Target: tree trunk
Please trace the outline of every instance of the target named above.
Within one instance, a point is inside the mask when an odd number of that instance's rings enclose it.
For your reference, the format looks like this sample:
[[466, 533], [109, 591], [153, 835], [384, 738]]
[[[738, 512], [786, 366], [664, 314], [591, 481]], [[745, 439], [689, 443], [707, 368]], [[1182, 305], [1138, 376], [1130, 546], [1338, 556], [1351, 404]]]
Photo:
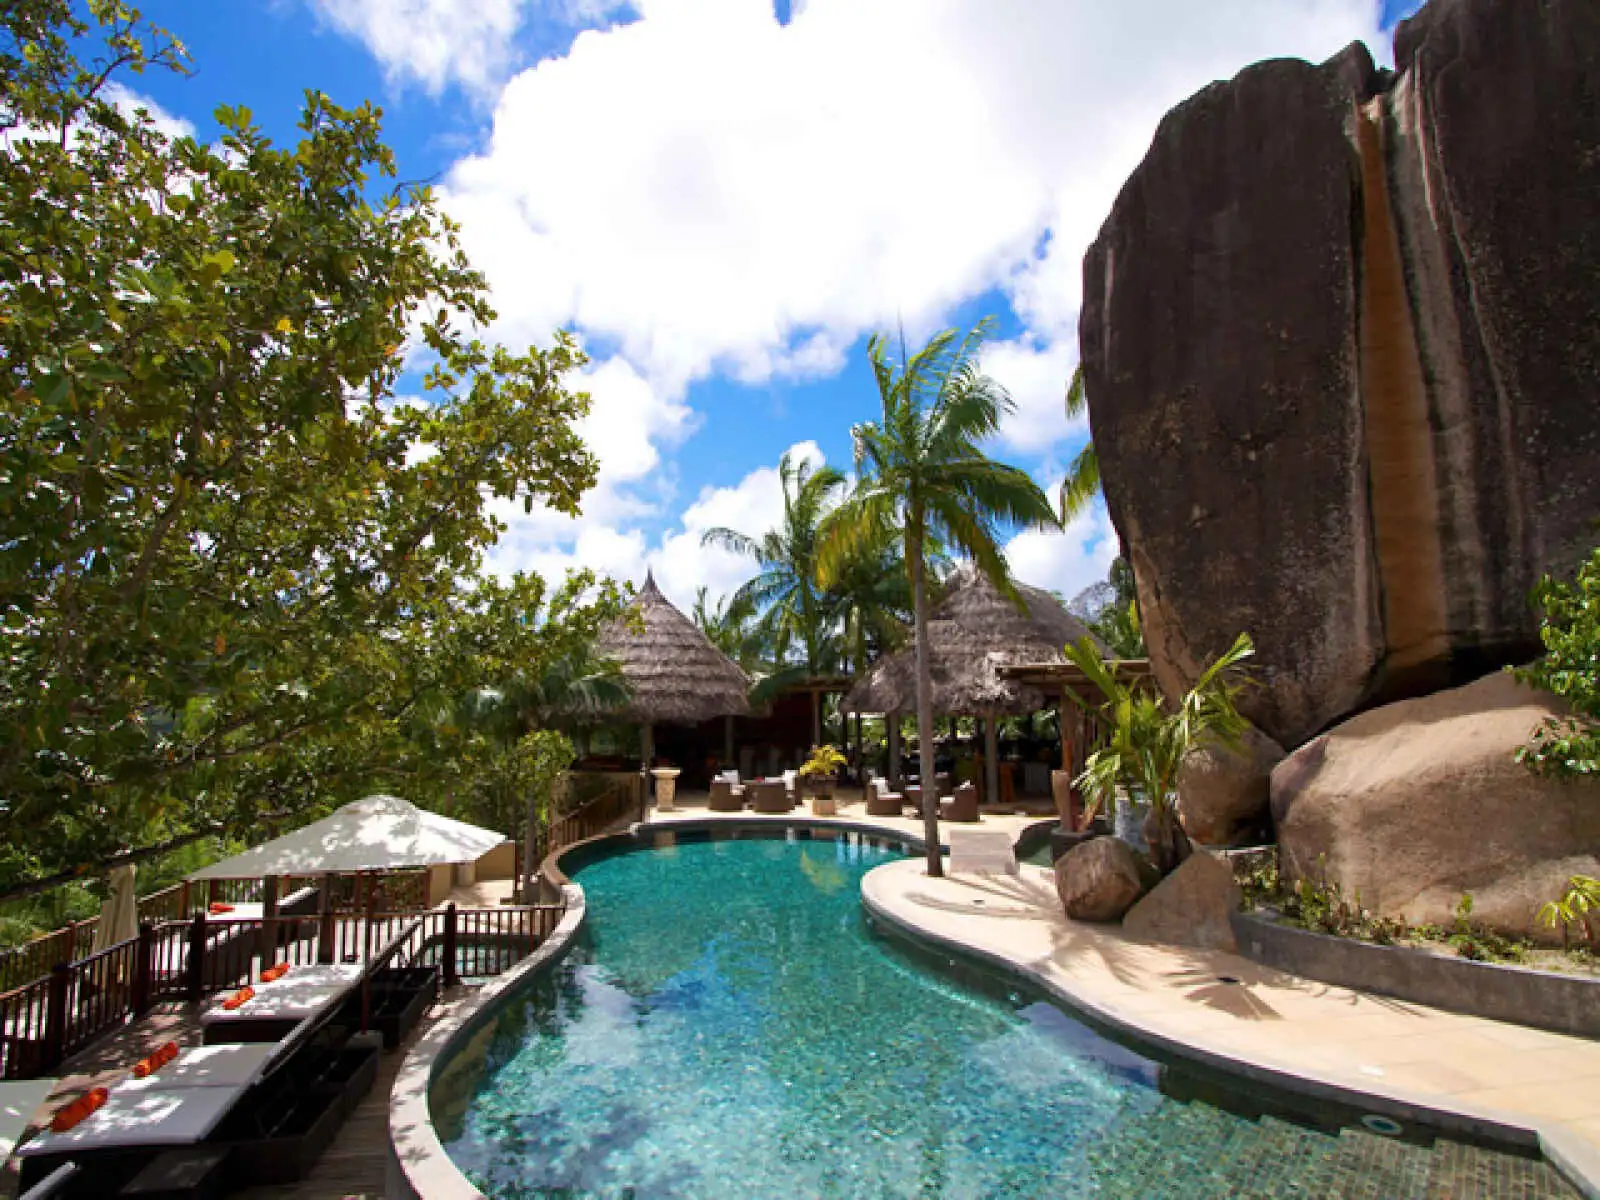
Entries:
[[919, 739], [919, 758], [928, 876], [941, 877], [943, 873], [938, 823], [939, 803], [934, 764], [934, 729], [931, 698], [931, 663], [928, 651], [928, 607], [921, 531], [907, 530], [907, 563], [912, 574], [917, 675], [917, 723]]
[[886, 729], [886, 743], [887, 759], [885, 775], [889, 781], [890, 791], [899, 791], [901, 780], [900, 762], [901, 758], [901, 714], [897, 711], [885, 715]]
[[1152, 861], [1161, 875], [1165, 877], [1173, 871], [1192, 854], [1192, 844], [1178, 819], [1175, 807], [1169, 802], [1153, 808], [1144, 830]]
[[984, 718], [985, 732], [985, 802], [992, 805], [999, 801], [998, 718], [992, 711]]

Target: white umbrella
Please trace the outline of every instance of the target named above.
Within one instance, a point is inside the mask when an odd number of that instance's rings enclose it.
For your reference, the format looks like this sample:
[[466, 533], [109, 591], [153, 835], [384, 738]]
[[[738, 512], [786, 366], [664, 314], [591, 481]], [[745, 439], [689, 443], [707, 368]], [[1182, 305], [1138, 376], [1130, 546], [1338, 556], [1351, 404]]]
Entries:
[[189, 878], [196, 880], [262, 878], [270, 876], [340, 874], [474, 862], [507, 839], [502, 834], [435, 814], [393, 796], [374, 795], [341, 807], [331, 815], [278, 838], [201, 869]]
[[135, 869], [131, 864], [113, 868], [109, 875], [107, 893], [95, 928], [91, 951], [97, 953], [138, 937], [137, 897], [135, 890]]

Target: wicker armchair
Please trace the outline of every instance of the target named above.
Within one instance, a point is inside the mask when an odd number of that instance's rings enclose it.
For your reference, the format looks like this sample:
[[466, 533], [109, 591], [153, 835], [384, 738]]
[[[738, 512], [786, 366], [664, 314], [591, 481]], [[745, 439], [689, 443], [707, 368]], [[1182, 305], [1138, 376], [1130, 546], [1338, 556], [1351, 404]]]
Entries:
[[737, 783], [724, 779], [715, 779], [710, 786], [709, 810], [721, 812], [736, 812], [743, 810], [745, 801], [744, 789]]
[[786, 785], [782, 779], [774, 780], [753, 781], [746, 785], [744, 789], [748, 797], [752, 811], [760, 813], [785, 813], [791, 811], [793, 804]]
[[952, 799], [941, 803], [940, 814], [942, 820], [956, 822], [975, 822], [979, 821], [977, 789], [974, 784], [967, 782], [959, 785], [955, 790]]
[[871, 816], [901, 816], [905, 801], [903, 795], [889, 790], [887, 782], [882, 780], [873, 780], [868, 783], [866, 798], [866, 815]]

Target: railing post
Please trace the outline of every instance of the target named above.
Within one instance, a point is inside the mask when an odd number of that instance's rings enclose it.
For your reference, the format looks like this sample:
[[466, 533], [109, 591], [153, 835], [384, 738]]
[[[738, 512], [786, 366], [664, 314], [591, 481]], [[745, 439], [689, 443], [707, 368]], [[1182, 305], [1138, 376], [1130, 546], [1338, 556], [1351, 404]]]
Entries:
[[331, 906], [325, 906], [320, 915], [317, 958], [318, 964], [332, 964], [335, 960], [334, 948], [335, 932], [335, 914]]
[[135, 953], [134, 970], [132, 985], [132, 1008], [136, 1016], [145, 1014], [151, 1006], [153, 959], [155, 951], [155, 928], [151, 922], [142, 922], [139, 928], [138, 943]]
[[206, 914], [204, 910], [196, 913], [191, 924], [186, 965], [186, 995], [189, 1003], [199, 1003], [203, 996], [204, 986], [204, 963], [206, 951], [207, 925]]
[[42, 1068], [47, 1071], [54, 1069], [63, 1061], [69, 1011], [69, 990], [71, 978], [70, 965], [59, 961], [52, 969], [48, 984], [43, 1059]]
[[178, 915], [179, 919], [187, 919], [190, 911], [190, 880], [184, 879], [181, 884], [179, 911]]
[[445, 909], [442, 953], [443, 963], [443, 982], [446, 987], [456, 986], [460, 980], [457, 963], [458, 919], [457, 907], [454, 902], [449, 902]]

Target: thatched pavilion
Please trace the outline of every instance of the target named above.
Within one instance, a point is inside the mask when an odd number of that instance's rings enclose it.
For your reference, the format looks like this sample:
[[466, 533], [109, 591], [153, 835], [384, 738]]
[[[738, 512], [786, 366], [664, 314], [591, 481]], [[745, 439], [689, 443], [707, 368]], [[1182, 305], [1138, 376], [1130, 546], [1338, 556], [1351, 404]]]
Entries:
[[663, 596], [650, 573], [626, 613], [602, 630], [596, 644], [598, 655], [616, 661], [631, 690], [631, 699], [618, 715], [641, 726], [642, 769], [647, 771], [654, 754], [654, 725], [665, 723], [693, 725], [721, 716], [727, 718], [748, 714], [748, 679], [743, 670], [710, 642], [701, 630]]
[[[986, 792], [990, 799], [998, 796], [998, 717], [1030, 713], [1047, 706], [1051, 698], [1035, 687], [1002, 674], [1003, 668], [1018, 664], [1064, 663], [1063, 645], [1089, 635], [1088, 629], [1049, 592], [1017, 583], [1021, 608], [1006, 597], [972, 563], [964, 563], [951, 576], [928, 622], [933, 714], [978, 717], [984, 719]], [[854, 687], [840, 705], [845, 712], [897, 714], [916, 710], [917, 657], [914, 645], [881, 659]], [[889, 721], [891, 770], [899, 764], [898, 721]]]

